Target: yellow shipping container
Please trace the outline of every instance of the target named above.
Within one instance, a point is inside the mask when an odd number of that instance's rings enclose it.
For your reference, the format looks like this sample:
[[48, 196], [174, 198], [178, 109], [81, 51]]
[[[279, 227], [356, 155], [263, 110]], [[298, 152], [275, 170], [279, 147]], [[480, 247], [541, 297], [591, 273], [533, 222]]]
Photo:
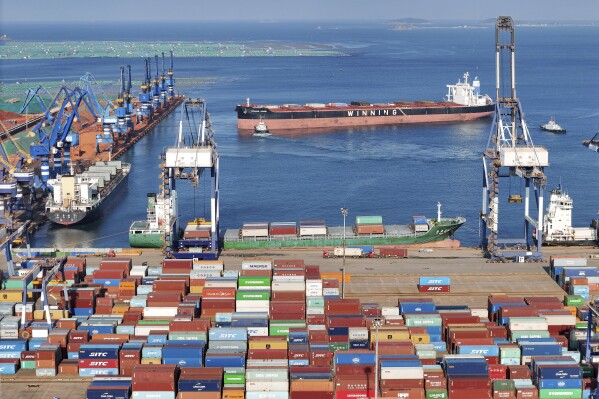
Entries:
[[190, 285], [190, 293], [195, 294], [201, 294], [203, 291], [204, 286], [196, 286], [192, 285], [191, 287]]
[[129, 310], [129, 305], [114, 305], [112, 309], [112, 314], [115, 315], [122, 315]]
[[249, 343], [249, 350], [256, 349], [281, 349], [288, 350], [288, 345], [286, 341], [276, 340], [268, 340], [252, 341], [250, 338]]
[[133, 281], [121, 281], [119, 284], [119, 289], [123, 289], [132, 290], [136, 288], [136, 283]]
[[[378, 336], [379, 341], [401, 341], [410, 340], [410, 333], [406, 330], [383, 330], [379, 329]], [[370, 343], [375, 342], [377, 334], [375, 330], [370, 330]]]
[[161, 358], [142, 358], [141, 360], [141, 364], [150, 364], [152, 365], [161, 364]]
[[23, 291], [21, 290], [2, 290], [4, 291], [0, 291], [0, 302], [22, 302], [23, 298]]
[[430, 342], [430, 335], [428, 334], [412, 334], [411, 339], [412, 343], [415, 344], [429, 344]]
[[245, 397], [245, 393], [243, 389], [223, 389], [222, 394], [222, 399], [244, 399]]
[[[50, 316], [51, 320], [57, 320], [68, 317], [68, 311], [64, 310], [50, 310]], [[34, 313], [34, 320], [45, 320], [46, 316], [44, 310], [35, 310]]]
[[564, 306], [564, 309], [569, 311], [572, 315], [576, 316], [577, 314], [577, 307], [575, 306]]

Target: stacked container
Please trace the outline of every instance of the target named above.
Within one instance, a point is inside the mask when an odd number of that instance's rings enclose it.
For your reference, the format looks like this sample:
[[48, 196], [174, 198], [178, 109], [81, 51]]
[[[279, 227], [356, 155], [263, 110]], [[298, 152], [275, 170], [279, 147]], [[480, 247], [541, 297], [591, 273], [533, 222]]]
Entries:
[[428, 293], [450, 292], [450, 277], [434, 277], [429, 276], [425, 277], [420, 277], [418, 287], [419, 292]]
[[256, 368], [252, 369], [248, 368], [245, 374], [245, 388], [246, 392], [245, 397], [247, 399], [261, 399], [265, 398], [286, 399], [289, 397], [289, 373], [287, 368], [267, 368], [269, 369]]
[[405, 397], [409, 398], [414, 397], [416, 398], [425, 396], [424, 385], [424, 371], [421, 361], [410, 356], [399, 356], [394, 360], [380, 360], [380, 385], [382, 389], [382, 397]]
[[86, 392], [86, 399], [104, 399], [108, 398], [115, 399], [129, 399], [131, 395], [131, 378], [127, 377], [94, 377], [89, 386]]
[[374, 397], [375, 391], [375, 373], [374, 371], [377, 366], [375, 362], [375, 355], [373, 351], [348, 351], [335, 353], [334, 358], [335, 388], [335, 399], [367, 398]]
[[181, 373], [177, 383], [177, 399], [220, 399], [222, 390], [223, 372], [223, 368], [207, 368], [185, 367], [181, 369]]
[[177, 386], [176, 382], [179, 375], [179, 368], [174, 365], [145, 365], [141, 364], [134, 367], [132, 375], [132, 399], [175, 399], [177, 392]]
[[36, 351], [36, 376], [41, 377], [52, 377], [56, 376], [58, 366], [62, 359], [62, 352], [60, 346], [57, 344], [42, 344]]
[[0, 339], [0, 374], [15, 374], [19, 367], [21, 362], [21, 355], [26, 352], [28, 347], [28, 341], [24, 339]]
[[79, 376], [84, 377], [89, 377], [97, 375], [119, 375], [119, 357], [120, 345], [108, 344], [93, 344], [89, 343], [80, 345], [78, 361], [79, 363]]
[[446, 355], [443, 360], [443, 365], [447, 378], [448, 395], [449, 399], [477, 398], [491, 398], [491, 380], [488, 373], [488, 365], [483, 356], [471, 356], [471, 357], [451, 355]]
[[385, 231], [383, 223], [382, 216], [356, 216], [355, 222], [354, 229], [357, 234], [384, 234]]

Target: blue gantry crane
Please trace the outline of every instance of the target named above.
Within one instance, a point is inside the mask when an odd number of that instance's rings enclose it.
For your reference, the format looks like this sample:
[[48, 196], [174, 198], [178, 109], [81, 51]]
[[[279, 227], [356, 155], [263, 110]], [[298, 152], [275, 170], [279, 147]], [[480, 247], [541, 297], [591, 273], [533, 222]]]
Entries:
[[[524, 118], [521, 104], [516, 95], [515, 82], [515, 62], [514, 23], [510, 16], [499, 16], [496, 23], [496, 102], [494, 118], [486, 149], [483, 154], [483, 196], [481, 216], [481, 246], [487, 256], [495, 260], [514, 259], [520, 261], [527, 259], [537, 260], [542, 257], [543, 190], [546, 185], [545, 167], [549, 166], [547, 149], [534, 145]], [[513, 178], [524, 179], [525, 185], [523, 238], [507, 238], [499, 228], [500, 178]], [[533, 188], [537, 214], [535, 218], [530, 209], [531, 203], [531, 188]], [[510, 65], [507, 72], [509, 86], [503, 84], [502, 79], [504, 75], [503, 64]], [[522, 202], [522, 197], [509, 196], [508, 202], [517, 204]], [[532, 240], [536, 245], [536, 249], [532, 249]]]
[[166, 53], [162, 52], [162, 72], [160, 78], [160, 96], [161, 102], [164, 106], [166, 104], [168, 96], [168, 88], [166, 83], [165, 66], [165, 54]]
[[151, 77], [149, 57], [144, 60], [145, 64], [145, 76], [140, 88], [141, 88], [141, 92], [139, 94], [139, 104], [136, 110], [136, 119], [138, 123], [139, 123], [145, 120], [151, 120], [153, 111], [152, 102], [152, 86]]
[[175, 83], [173, 67], [174, 67], [174, 55], [172, 49], [170, 52], [170, 66], [169, 70], [167, 74], [167, 78], [166, 82], [167, 86], [167, 92], [169, 97], [173, 97], [175, 94], [174, 87]]
[[155, 55], [155, 65], [156, 69], [152, 87], [152, 104], [154, 109], [159, 109], [161, 106], [161, 86], [159, 74], [159, 60], [158, 55]]

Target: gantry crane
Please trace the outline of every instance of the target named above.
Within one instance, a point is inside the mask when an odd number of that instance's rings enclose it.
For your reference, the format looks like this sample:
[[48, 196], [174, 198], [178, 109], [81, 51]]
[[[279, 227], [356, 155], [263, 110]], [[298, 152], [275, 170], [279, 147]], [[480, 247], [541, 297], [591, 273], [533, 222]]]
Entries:
[[152, 102], [152, 86], [150, 68], [150, 63], [148, 58], [144, 59], [145, 67], [145, 75], [144, 80], [140, 86], [141, 90], [139, 94], [139, 104], [136, 110], [136, 118], [138, 123], [144, 121], [144, 118], [150, 121], [152, 116], [153, 111]]
[[170, 51], [170, 67], [167, 76], [167, 89], [168, 95], [169, 97], [173, 97], [175, 95], [174, 88], [175, 83], [173, 67], [174, 59], [173, 51], [171, 49]]
[[160, 78], [160, 97], [162, 104], [166, 105], [167, 99], [167, 94], [168, 88], [166, 83], [165, 66], [165, 54], [166, 53], [162, 52], [162, 72]]
[[[515, 80], [515, 59], [514, 22], [510, 16], [499, 16], [496, 23], [496, 102], [494, 118], [487, 145], [483, 155], [483, 196], [481, 216], [482, 221], [481, 225], [482, 249], [489, 258], [504, 260], [514, 258], [520, 260], [529, 259], [533, 260], [542, 258], [543, 189], [546, 185], [545, 167], [549, 166], [548, 153], [547, 149], [534, 145], [524, 118], [520, 102], [516, 95]], [[503, 238], [499, 220], [500, 178], [510, 178], [515, 177], [525, 181], [524, 213], [524, 238]], [[534, 198], [536, 205], [536, 219], [531, 213], [531, 187], [534, 192]], [[521, 197], [517, 199], [507, 198], [513, 202], [523, 202]], [[509, 65], [507, 77], [504, 63]], [[533, 238], [535, 250], [531, 241], [531, 225]], [[504, 85], [506, 78], [509, 86]]]
[[[209, 116], [204, 99], [187, 99], [181, 109], [181, 116], [176, 145], [165, 150], [162, 157], [164, 161], [162, 165], [162, 194], [167, 201], [171, 198], [176, 199], [176, 180], [189, 180], [196, 189], [200, 183], [200, 178], [204, 172], [209, 170], [211, 191], [210, 200], [210, 221], [203, 220], [204, 227], [209, 225], [210, 237], [194, 240], [190, 242], [180, 242], [179, 252], [171, 254], [176, 257], [183, 258], [216, 259], [218, 252], [219, 200], [219, 157], [214, 139]], [[171, 242], [173, 237], [167, 236], [165, 242]], [[170, 255], [171, 248], [166, 247], [167, 255]], [[172, 208], [177, 209], [176, 203]], [[190, 250], [193, 246], [194, 250]]]
[[161, 106], [161, 86], [159, 74], [159, 59], [158, 55], [155, 55], [155, 68], [156, 66], [154, 81], [153, 79], [152, 94], [152, 100], [153, 100], [152, 104], [154, 109], [159, 109]]

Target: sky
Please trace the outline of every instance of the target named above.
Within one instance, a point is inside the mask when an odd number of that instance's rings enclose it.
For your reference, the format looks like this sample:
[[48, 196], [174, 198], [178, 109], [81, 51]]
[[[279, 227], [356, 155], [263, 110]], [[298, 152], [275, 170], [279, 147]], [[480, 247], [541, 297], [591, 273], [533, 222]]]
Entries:
[[384, 20], [410, 17], [434, 20], [480, 20], [505, 15], [512, 16], [516, 22], [520, 20], [560, 21], [573, 20], [599, 20], [599, 0], [384, 0], [171, 0], [97, 0], [0, 0], [0, 22], [60, 22], [72, 20], [87, 22], [164, 20], [181, 21], [281, 21], [304, 20]]

